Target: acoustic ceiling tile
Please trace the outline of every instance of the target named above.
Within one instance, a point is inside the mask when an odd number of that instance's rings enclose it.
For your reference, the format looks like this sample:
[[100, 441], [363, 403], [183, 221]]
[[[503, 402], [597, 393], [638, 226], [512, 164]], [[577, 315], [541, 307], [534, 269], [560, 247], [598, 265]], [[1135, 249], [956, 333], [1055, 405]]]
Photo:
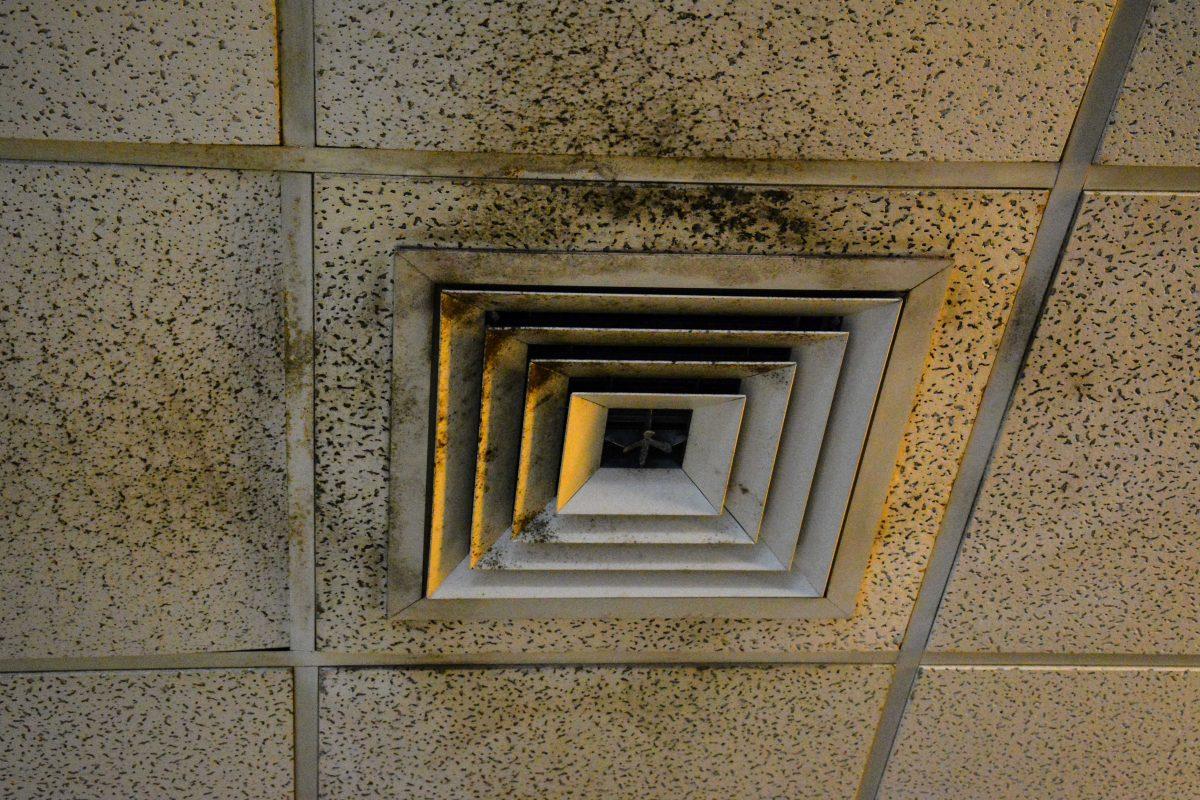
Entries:
[[967, 3], [897, 3], [885, 0], [790, 5], [766, 0], [721, 0], [679, 7], [650, 0], [618, 3], [556, 2], [413, 2], [401, 7], [378, 0], [321, 0], [315, 4], [318, 142], [326, 145], [462, 151], [752, 158], [1009, 161], [1054, 161], [1060, 156], [1112, 8], [1111, 0], [1057, 0], [1035, 4], [1014, 0]]
[[0, 656], [19, 657], [252, 649], [286, 646], [287, 527], [285, 514], [283, 318], [279, 180], [267, 173], [7, 164], [0, 168], [0, 234], [12, 244], [0, 265], [0, 581]]
[[275, 4], [269, 0], [194, 0], [173, 3], [97, 0], [85, 4], [68, 2], [9, 2], [0, 9], [0, 137], [97, 141], [172, 142], [267, 145], [279, 143]]
[[292, 795], [292, 683], [290, 670], [215, 670], [18, 673], [0, 674], [0, 794], [8, 800], [44, 800], [48, 798], [91, 798], [109, 800], [136, 798], [278, 800]]
[[1200, 634], [1200, 547], [1200, 360], [1200, 329], [1196, 324], [1200, 298], [1200, 195], [1088, 194], [1084, 202], [1026, 364], [996, 452], [941, 608], [930, 646], [950, 651], [1195, 653]]
[[1177, 166], [1200, 166], [1200, 24], [1200, 0], [1155, 0], [1150, 10], [1116, 104], [1112, 112], [1098, 159], [1098, 163]]
[[1092, 800], [1099, 798], [1200, 798], [1200, 757], [1195, 746], [1200, 727], [1195, 710], [1200, 703], [1200, 670], [1111, 668], [922, 668], [908, 703], [879, 794], [880, 800], [994, 800], [998, 798], [1053, 798], [1057, 800]]
[[639, 668], [326, 670], [322, 672], [320, 786], [326, 800], [387, 796], [432, 800], [503, 796], [643, 800], [726, 797], [799, 797], [841, 800], [854, 795], [891, 674], [891, 667], [822, 665], [761, 668]]

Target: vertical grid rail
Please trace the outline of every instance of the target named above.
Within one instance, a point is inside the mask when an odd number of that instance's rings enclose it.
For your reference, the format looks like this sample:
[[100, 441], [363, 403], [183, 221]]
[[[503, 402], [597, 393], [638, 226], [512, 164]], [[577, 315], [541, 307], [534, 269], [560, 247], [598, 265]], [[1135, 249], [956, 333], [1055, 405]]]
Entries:
[[[289, 639], [292, 652], [311, 653], [315, 650], [315, 563], [313, 289], [312, 217], [313, 177], [308, 174], [281, 175], [285, 263], [286, 356], [289, 594]], [[294, 746], [296, 800], [317, 800], [316, 750], [317, 746], [317, 667], [295, 667], [293, 671], [295, 708]]]
[[278, 20], [279, 82], [282, 145], [290, 147], [313, 147], [316, 141], [315, 120], [316, 115], [315, 96], [315, 62], [313, 0], [278, 0], [277, 8]]
[[302, 652], [313, 652], [315, 643], [314, 507], [314, 428], [312, 200], [312, 176], [305, 174], [281, 174], [283, 251], [284, 263], [286, 445], [289, 573], [289, 633], [290, 649]]
[[[315, 651], [315, 509], [313, 193], [313, 174], [280, 172], [286, 284], [287, 441], [289, 532], [289, 621], [290, 649], [301, 654]], [[277, 4], [281, 143], [288, 147], [313, 147], [316, 141], [315, 66], [313, 0], [279, 0]], [[319, 673], [317, 667], [293, 667], [294, 731], [294, 795], [297, 800], [318, 800], [318, 751]]]

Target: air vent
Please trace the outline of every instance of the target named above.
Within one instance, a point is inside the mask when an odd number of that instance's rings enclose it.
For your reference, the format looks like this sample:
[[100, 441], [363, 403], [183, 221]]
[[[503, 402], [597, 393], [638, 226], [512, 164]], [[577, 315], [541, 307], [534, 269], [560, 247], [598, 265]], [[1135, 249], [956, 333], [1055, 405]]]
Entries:
[[410, 618], [687, 616], [834, 617], [850, 614], [859, 589], [932, 328], [945, 290], [947, 263], [941, 260], [401, 250], [396, 263], [389, 603], [390, 612]]

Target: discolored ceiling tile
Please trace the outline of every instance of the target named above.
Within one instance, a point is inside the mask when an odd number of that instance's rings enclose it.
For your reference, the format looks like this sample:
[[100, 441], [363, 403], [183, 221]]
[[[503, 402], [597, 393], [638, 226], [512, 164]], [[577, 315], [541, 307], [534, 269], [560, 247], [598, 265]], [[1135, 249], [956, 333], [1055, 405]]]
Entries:
[[292, 795], [292, 684], [289, 670], [198, 670], [194, 671], [26, 673], [0, 675], [0, 794], [9, 800], [43, 800], [86, 797], [101, 800], [136, 798], [277, 800]]
[[330, 799], [384, 796], [426, 799], [509, 796], [567, 798], [708, 798], [717, 796], [843, 798], [854, 795], [892, 671], [889, 666], [841, 665], [757, 668], [582, 668], [451, 670], [323, 670], [320, 708], [322, 797]]
[[1004, 427], [1004, 431], [940, 611], [932, 642], [934, 649], [958, 651], [1195, 653], [1200, 634], [1200, 376], [1196, 354], [1200, 349], [1200, 195], [1091, 194], [1086, 197]]
[[[414, 654], [689, 653], [781, 654], [802, 650], [890, 650], [898, 647], [1029, 249], [1045, 195], [1030, 191], [803, 190], [451, 181], [319, 176], [316, 185], [316, 389], [318, 633], [323, 648], [342, 651], [390, 651]], [[683, 252], [784, 252], [826, 254], [951, 254], [955, 263], [947, 300], [903, 446], [903, 466], [893, 483], [855, 616], [847, 620], [746, 621], [701, 619], [649, 620], [526, 620], [455, 622], [403, 622], [386, 617], [387, 475], [392, 251], [401, 242], [410, 245]]]
[[279, 179], [263, 173], [9, 164], [0, 168], [0, 235], [7, 243], [0, 275], [0, 586], [0, 658], [243, 649], [285, 646], [286, 545]]
[[1111, 115], [1097, 162], [1117, 164], [1200, 166], [1200, 8], [1200, 0], [1155, 0], [1150, 11], [1116, 105]]
[[133, 0], [100, 0], [86, 4], [65, 2], [5, 2], [0, 13], [0, 137], [61, 139], [66, 140], [278, 144], [275, 3], [265, 0], [193, 0], [171, 3], [137, 2]]
[[762, 0], [672, 4], [641, 0], [632, 3], [532, 2], [396, 3], [390, 0], [318, 1], [316, 11], [318, 140], [325, 145], [468, 151], [754, 158], [1057, 161], [1100, 43], [1112, 3], [1108, 0], [1063, 0], [1034, 4], [1009, 0], [968, 3], [898, 3], [882, 0], [793, 5]]
[[887, 769], [878, 800], [993, 800], [997, 798], [1053, 798], [1057, 800], [1093, 800], [1097, 798], [1200, 798], [1200, 756], [1195, 747], [1200, 725], [1194, 711], [1200, 701], [1200, 671], [1167, 669], [1031, 668], [938, 668], [922, 668], [909, 701]]

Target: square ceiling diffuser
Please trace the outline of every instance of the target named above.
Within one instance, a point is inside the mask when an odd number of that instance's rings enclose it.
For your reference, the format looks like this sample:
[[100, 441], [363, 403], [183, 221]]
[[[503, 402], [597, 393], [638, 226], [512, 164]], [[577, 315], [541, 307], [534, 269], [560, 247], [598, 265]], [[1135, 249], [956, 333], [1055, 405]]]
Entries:
[[938, 259], [576, 253], [405, 249], [396, 261], [388, 603], [390, 612], [408, 618], [632, 617], [725, 616], [770, 618], [847, 616], [853, 609], [946, 283], [948, 262]]

